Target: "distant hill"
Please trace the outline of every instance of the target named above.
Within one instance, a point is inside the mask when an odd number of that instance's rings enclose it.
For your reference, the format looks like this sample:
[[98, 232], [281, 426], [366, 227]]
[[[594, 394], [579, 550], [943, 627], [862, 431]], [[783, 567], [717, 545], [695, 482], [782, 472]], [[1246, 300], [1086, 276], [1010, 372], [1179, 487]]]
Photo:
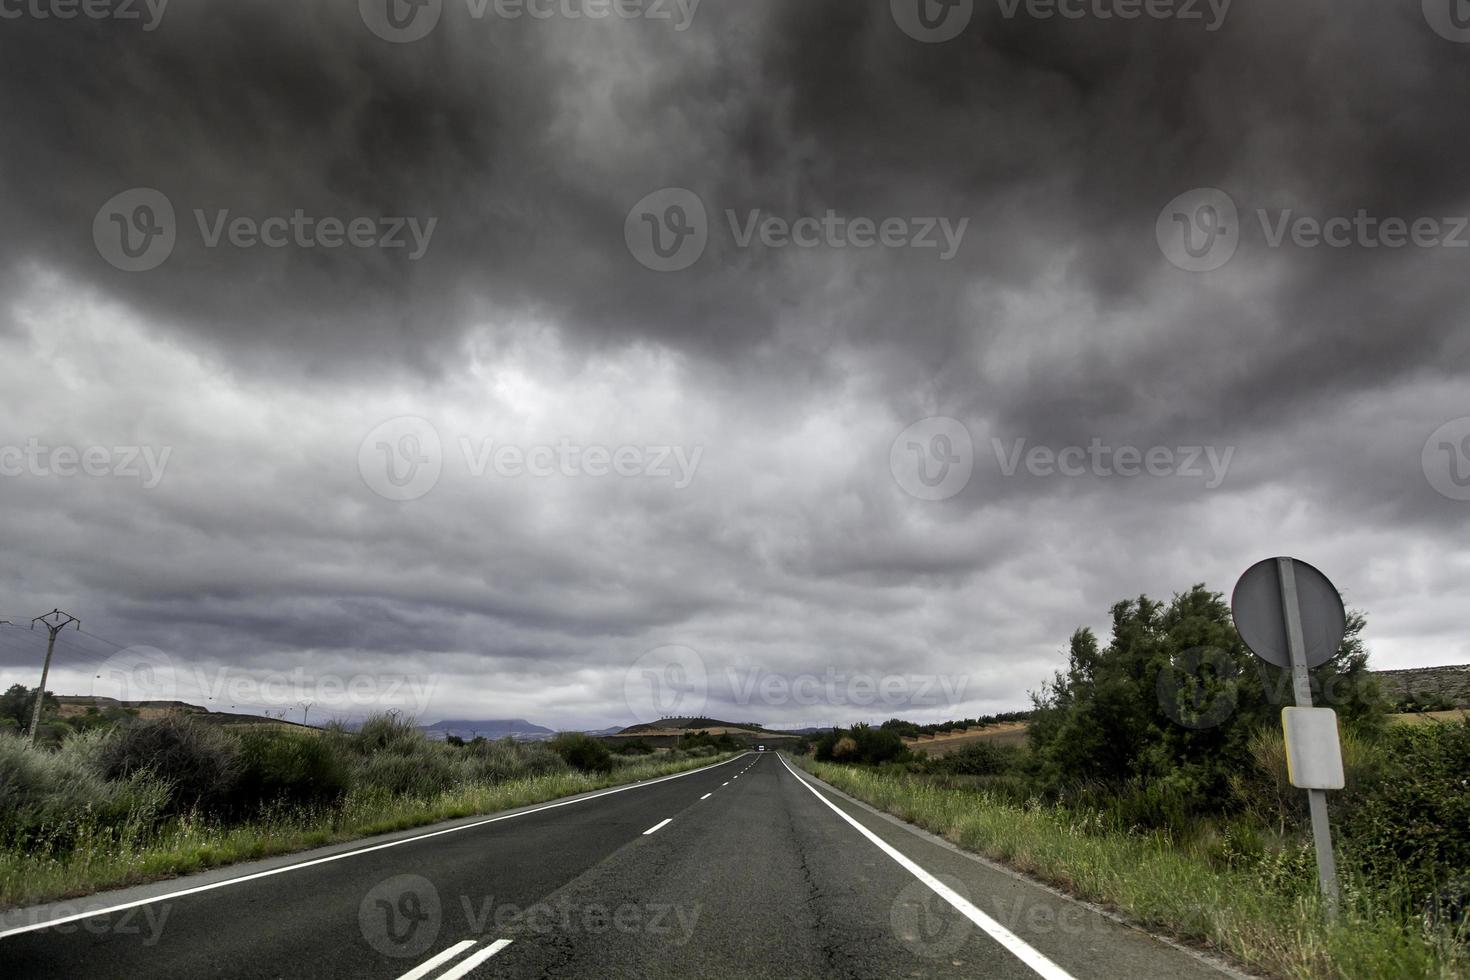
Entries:
[[116, 710], [126, 711], [146, 720], [171, 715], [184, 715], [206, 724], [227, 727], [249, 726], [284, 727], [311, 730], [309, 726], [287, 719], [224, 711], [212, 711], [208, 708], [182, 701], [158, 700], [122, 701], [105, 696], [57, 695], [58, 713], [63, 718], [85, 715], [90, 711], [106, 712]]
[[977, 742], [986, 742], [997, 745], [1022, 747], [1026, 745], [1028, 721], [1008, 721], [985, 726], [975, 726], [963, 729], [953, 729], [940, 734], [925, 733], [915, 737], [904, 737], [904, 744], [910, 750], [923, 755], [940, 756], [955, 752]]
[[1470, 708], [1470, 664], [1394, 670], [1371, 671], [1371, 676], [1378, 681], [1383, 693], [1392, 705], [1410, 701], [1431, 707]]
[[638, 724], [621, 729], [616, 735], [662, 734], [684, 731], [708, 731], [715, 735], [723, 731], [757, 734], [792, 734], [783, 732], [775, 732], [756, 723], [737, 723], [704, 717], [663, 718], [657, 722]]
[[443, 740], [451, 735], [465, 739], [480, 737], [488, 739], [510, 738], [520, 741], [539, 741], [549, 739], [556, 733], [551, 729], [532, 723], [524, 719], [490, 719], [486, 720], [445, 720], [419, 728], [429, 737]]

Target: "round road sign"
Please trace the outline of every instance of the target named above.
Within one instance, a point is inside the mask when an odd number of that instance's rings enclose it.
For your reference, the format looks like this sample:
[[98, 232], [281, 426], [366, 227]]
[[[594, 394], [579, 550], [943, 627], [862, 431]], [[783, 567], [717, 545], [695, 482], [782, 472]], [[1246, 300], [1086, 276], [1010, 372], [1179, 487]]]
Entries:
[[[1257, 656], [1279, 667], [1291, 668], [1291, 660], [1286, 631], [1278, 559], [1272, 558], [1256, 563], [1241, 576], [1232, 594], [1232, 613], [1235, 625], [1242, 639]], [[1338, 649], [1346, 628], [1345, 610], [1339, 593], [1327, 577], [1313, 566], [1296, 559], [1288, 559], [1293, 568], [1307, 667], [1315, 667], [1329, 660]]]

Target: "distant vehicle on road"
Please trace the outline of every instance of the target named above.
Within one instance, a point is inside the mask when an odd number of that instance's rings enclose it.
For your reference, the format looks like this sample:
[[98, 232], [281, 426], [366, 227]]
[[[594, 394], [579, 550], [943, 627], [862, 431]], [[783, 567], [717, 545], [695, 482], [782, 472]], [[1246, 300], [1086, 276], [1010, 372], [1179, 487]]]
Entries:
[[767, 750], [764, 744], [760, 744], [756, 747], [758, 752], [763, 752]]

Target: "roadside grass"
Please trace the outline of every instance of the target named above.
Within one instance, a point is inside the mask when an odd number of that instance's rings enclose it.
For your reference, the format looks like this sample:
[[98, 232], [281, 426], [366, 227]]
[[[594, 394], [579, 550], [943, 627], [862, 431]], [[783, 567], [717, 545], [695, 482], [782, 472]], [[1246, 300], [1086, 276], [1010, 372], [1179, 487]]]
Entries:
[[1315, 890], [1315, 870], [1310, 853], [1282, 855], [1268, 867], [1221, 867], [1217, 855], [1222, 841], [1209, 832], [1190, 842], [1175, 841], [1165, 832], [1108, 830], [1101, 818], [1036, 801], [1018, 805], [986, 792], [938, 787], [922, 777], [795, 758], [794, 762], [834, 787], [976, 853], [998, 861], [1077, 896], [1112, 909], [1148, 929], [1227, 956], [1251, 971], [1297, 980], [1389, 980], [1470, 977], [1470, 956], [1448, 936], [1429, 932], [1412, 910], [1347, 878], [1341, 915], [1335, 924], [1325, 923]]
[[559, 772], [504, 781], [464, 783], [430, 796], [392, 795], [376, 789], [353, 789], [339, 807], [279, 807], [248, 823], [231, 825], [185, 813], [156, 829], [139, 825], [103, 826], [83, 818], [67, 830], [76, 843], [63, 849], [37, 848], [0, 850], [0, 909], [71, 898], [241, 862], [354, 840], [458, 818], [490, 814], [591, 791], [679, 773], [725, 761], [739, 753], [729, 753], [668, 761], [653, 759], [624, 763], [609, 773]]

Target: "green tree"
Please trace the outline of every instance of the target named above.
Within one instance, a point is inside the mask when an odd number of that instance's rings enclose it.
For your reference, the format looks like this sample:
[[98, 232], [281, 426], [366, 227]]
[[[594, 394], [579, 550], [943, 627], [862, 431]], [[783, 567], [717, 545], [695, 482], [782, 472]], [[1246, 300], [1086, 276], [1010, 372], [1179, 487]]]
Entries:
[[[1273, 667], [1256, 658], [1240, 640], [1223, 597], [1199, 584], [1165, 604], [1142, 596], [1112, 606], [1112, 639], [1104, 648], [1089, 629], [1078, 629], [1071, 638], [1067, 668], [1033, 696], [1037, 711], [1027, 731], [1043, 786], [1054, 791], [1074, 782], [1132, 782], [1172, 792], [1192, 808], [1213, 808], [1230, 799], [1229, 776], [1250, 765], [1249, 738], [1264, 725], [1279, 729], [1279, 709], [1293, 703], [1290, 671]], [[1367, 676], [1367, 656], [1360, 635], [1366, 623], [1361, 613], [1352, 612], [1342, 645], [1329, 661], [1311, 672], [1315, 705], [1336, 708], [1344, 726], [1360, 731], [1382, 724], [1383, 700]]]
[[898, 733], [888, 728], [873, 728], [865, 723], [860, 723], [847, 730], [836, 728], [822, 736], [816, 746], [816, 759], [824, 761], [834, 761], [875, 765], [893, 761], [902, 761], [908, 758], [909, 754]]
[[[8, 718], [13, 720], [22, 728], [29, 728], [31, 716], [34, 707], [36, 690], [16, 683], [0, 695], [0, 718]], [[47, 713], [59, 710], [59, 703], [53, 694], [47, 691], [43, 704], [43, 718]]]

